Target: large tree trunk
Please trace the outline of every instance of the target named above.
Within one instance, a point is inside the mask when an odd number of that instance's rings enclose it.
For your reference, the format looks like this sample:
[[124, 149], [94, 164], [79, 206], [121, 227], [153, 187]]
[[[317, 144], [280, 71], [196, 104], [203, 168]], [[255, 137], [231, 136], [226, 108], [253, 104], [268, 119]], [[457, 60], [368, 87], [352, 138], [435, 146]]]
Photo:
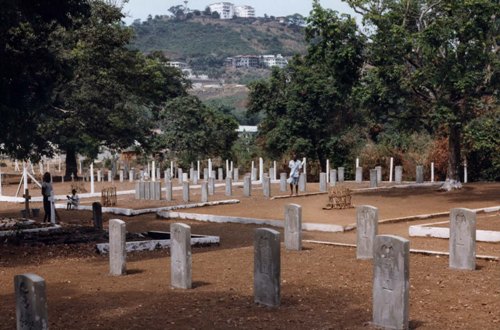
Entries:
[[460, 172], [461, 150], [461, 127], [458, 125], [450, 125], [449, 133], [448, 150], [449, 155], [448, 159], [448, 163], [447, 174], [446, 180], [441, 189], [449, 191], [455, 189], [460, 189], [462, 186], [460, 180]]
[[66, 150], [66, 158], [65, 165], [66, 163], [65, 176], [65, 180], [70, 180], [71, 178], [71, 174], [73, 174], [75, 179], [76, 179], [78, 174], [77, 169], [77, 165], [76, 152], [74, 148], [68, 147]]

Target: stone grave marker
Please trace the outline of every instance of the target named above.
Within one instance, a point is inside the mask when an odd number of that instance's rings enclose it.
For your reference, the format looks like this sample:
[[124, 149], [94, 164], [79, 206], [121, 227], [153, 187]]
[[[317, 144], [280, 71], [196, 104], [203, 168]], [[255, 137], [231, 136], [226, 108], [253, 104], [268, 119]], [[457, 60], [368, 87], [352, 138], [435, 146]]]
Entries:
[[264, 197], [269, 198], [271, 197], [271, 180], [268, 176], [264, 176], [262, 181], [263, 193]]
[[276, 307], [280, 305], [280, 236], [279, 232], [271, 229], [264, 228], [260, 228], [255, 230], [254, 243], [254, 302], [260, 304], [271, 307]]
[[178, 168], [178, 184], [182, 184], [183, 176], [183, 172], [182, 168]]
[[256, 181], [257, 179], [257, 168], [252, 168], [251, 173], [251, 179], [252, 181]]
[[107, 174], [108, 176], [108, 182], [112, 182], [113, 180], [113, 176], [112, 171], [108, 170]]
[[232, 196], [232, 178], [228, 176], [229, 177], [226, 177], [225, 194], [227, 196]]
[[356, 253], [357, 259], [373, 259], [373, 249], [375, 238], [378, 233], [378, 209], [375, 207], [367, 205], [356, 206], [357, 241], [357, 249]]
[[378, 186], [377, 177], [377, 170], [375, 169], [370, 169], [370, 188], [376, 188]]
[[103, 230], [103, 224], [102, 209], [102, 205], [98, 202], [93, 202], [92, 205], [93, 223], [94, 229], [99, 230]]
[[208, 202], [208, 183], [205, 181], [204, 180], [201, 184], [201, 202], [204, 203]]
[[284, 238], [285, 248], [288, 250], [293, 250], [300, 251], [302, 247], [301, 235], [302, 231], [302, 209], [300, 205], [294, 204], [285, 205], [285, 213], [284, 234]]
[[188, 225], [180, 223], [174, 223], [170, 225], [171, 239], [171, 246], [170, 250], [171, 254], [171, 285], [173, 288], [188, 289], [192, 288], [192, 266], [191, 243], [191, 229]]
[[217, 179], [219, 181], [223, 181], [223, 170], [222, 168], [218, 168]]
[[363, 174], [363, 170], [362, 167], [356, 167], [355, 180], [356, 183], [361, 183], [363, 179], [362, 178]]
[[423, 166], [421, 165], [417, 165], [416, 168], [416, 183], [422, 183], [424, 182], [423, 171]]
[[126, 275], [126, 225], [124, 221], [117, 219], [113, 219], [109, 221], [109, 254], [110, 274], [114, 276]]
[[327, 190], [327, 177], [325, 172], [321, 172], [320, 175], [319, 179], [320, 179], [319, 185], [320, 189], [320, 192], [326, 192]]
[[167, 179], [166, 179], [165, 183], [166, 189], [166, 199], [167, 201], [171, 201], [173, 200], [173, 196], [172, 181]]
[[101, 182], [102, 178], [102, 174], [101, 170], [98, 170], [97, 173], [97, 181], [100, 182]]
[[456, 208], [451, 210], [450, 215], [450, 231], [449, 250], [450, 254], [449, 259], [449, 267], [453, 269], [475, 270], [476, 266], [476, 213], [470, 209], [462, 208]]
[[337, 170], [333, 169], [331, 169], [330, 172], [330, 185], [332, 186], [336, 186], [337, 178]]
[[286, 192], [287, 190], [287, 173], [282, 173], [284, 172], [280, 173], [280, 192]]
[[345, 174], [344, 167], [338, 167], [338, 181], [339, 183], [343, 183], [345, 178]]
[[382, 182], [382, 167], [380, 166], [376, 166], [375, 169], [377, 172], [377, 182], [380, 183]]
[[252, 185], [251, 182], [251, 176], [245, 176], [244, 179], [244, 196], [249, 197], [251, 196]]
[[374, 246], [373, 279], [373, 324], [378, 327], [390, 329], [409, 329], [409, 291], [410, 287], [409, 280], [409, 241], [403, 238], [391, 235], [380, 235], [376, 237]]
[[239, 170], [238, 168], [234, 168], [233, 171], [233, 178], [234, 182], [238, 182], [239, 180]]
[[134, 170], [130, 170], [129, 173], [129, 182], [134, 182], [135, 176]]
[[402, 178], [403, 170], [402, 166], [395, 166], [395, 183], [400, 184], [402, 183]]
[[[14, 284], [16, 303], [16, 325], [18, 330], [28, 330], [37, 329], [44, 330], [49, 328], [48, 319], [48, 310], [47, 305], [45, 280], [36, 274], [26, 273], [27, 274], [17, 275], [14, 278]], [[6, 319], [5, 321], [4, 325], [6, 325]]]
[[124, 172], [125, 171], [121, 170], [119, 172], [119, 180], [122, 184], [124, 181]]
[[185, 203], [189, 202], [190, 198], [190, 186], [188, 181], [184, 181], [183, 184], [183, 200]]
[[198, 171], [194, 170], [193, 171], [192, 181], [194, 185], [198, 185]]
[[208, 182], [208, 191], [209, 195], [214, 195], [215, 193], [215, 177], [209, 177]]
[[205, 181], [208, 180], [209, 175], [209, 171], [208, 168], [204, 168], [203, 171], [203, 177]]

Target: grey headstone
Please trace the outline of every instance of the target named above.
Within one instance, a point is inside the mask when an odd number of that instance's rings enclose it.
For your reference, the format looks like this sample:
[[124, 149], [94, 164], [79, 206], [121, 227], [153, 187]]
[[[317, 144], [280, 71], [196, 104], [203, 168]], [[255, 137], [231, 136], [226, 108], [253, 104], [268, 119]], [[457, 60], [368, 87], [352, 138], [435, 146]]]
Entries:
[[211, 176], [215, 181], [216, 179], [216, 171], [214, 170], [212, 170]]
[[399, 183], [398, 184], [402, 183], [402, 178], [403, 170], [402, 166], [395, 166], [395, 183]]
[[339, 183], [343, 183], [345, 178], [345, 174], [344, 167], [338, 167], [338, 181]]
[[225, 191], [225, 195], [228, 196], [232, 196], [232, 179], [231, 177], [227, 177], [226, 180]]
[[375, 326], [390, 329], [409, 329], [409, 323], [409, 241], [400, 237], [389, 235], [380, 235], [376, 237], [374, 246], [373, 295], [373, 322]]
[[[39, 330], [44, 330], [49, 328], [48, 323], [48, 313], [45, 280], [41, 277], [35, 274], [25, 273], [27, 274], [17, 275], [14, 278], [14, 284], [16, 303], [16, 324], [18, 330], [30, 330], [34, 329]], [[6, 319], [5, 318], [3, 325], [7, 324]]]
[[218, 168], [218, 181], [223, 181], [223, 168]]
[[100, 182], [101, 182], [102, 178], [102, 174], [101, 170], [98, 170], [97, 173], [97, 181]]
[[162, 199], [161, 192], [161, 181], [158, 181], [154, 183], [155, 191], [155, 198], [156, 200], [160, 200]]
[[280, 233], [274, 230], [265, 228], [260, 228], [255, 230], [254, 243], [254, 302], [271, 307], [276, 307], [280, 305]]
[[182, 182], [186, 182], [189, 181], [189, 177], [187, 173], [183, 173], [182, 176]]
[[204, 203], [208, 202], [208, 183], [205, 181], [204, 180], [201, 184], [201, 202]]
[[375, 169], [377, 172], [377, 182], [380, 183], [382, 182], [382, 167], [380, 166], [376, 166]]
[[416, 183], [422, 183], [424, 182], [423, 173], [423, 166], [421, 165], [417, 165], [416, 168]]
[[373, 259], [373, 249], [375, 238], [378, 233], [378, 210], [376, 207], [365, 205], [356, 207], [357, 240], [357, 249], [356, 254], [358, 259]]
[[189, 173], [189, 180], [192, 181], [193, 181], [194, 175], [194, 171], [196, 171], [192, 168], [190, 168]]
[[193, 171], [192, 181], [194, 185], [198, 185], [198, 171], [194, 170]]
[[126, 225], [124, 221], [116, 219], [109, 220], [109, 253], [110, 275], [118, 276], [126, 274]]
[[166, 192], [166, 199], [167, 201], [171, 201], [173, 200], [173, 196], [172, 181], [167, 179], [165, 182]]
[[134, 175], [135, 177], [134, 170], [130, 170], [129, 173], [129, 182], [133, 182], [134, 180]]
[[330, 185], [332, 186], [336, 186], [337, 178], [337, 170], [333, 169], [331, 169], [330, 172]]
[[257, 180], [257, 168], [252, 168], [251, 175], [251, 180], [253, 181]]
[[234, 182], [238, 182], [239, 180], [239, 170], [238, 168], [234, 168], [233, 171], [233, 178]]
[[191, 243], [191, 229], [188, 225], [180, 223], [174, 223], [170, 225], [171, 239], [171, 246], [170, 250], [171, 254], [171, 285], [173, 288], [188, 289], [192, 288], [192, 266]]
[[302, 247], [302, 229], [302, 209], [300, 205], [294, 204], [285, 205], [285, 213], [284, 234], [284, 238], [285, 248], [288, 250], [295, 250], [299, 251]]
[[475, 270], [476, 266], [476, 213], [470, 209], [462, 208], [456, 208], [451, 210], [450, 215], [450, 233], [449, 248], [450, 252], [449, 261], [449, 267], [454, 269]]
[[165, 181], [167, 180], [171, 180], [171, 175], [169, 167], [168, 169], [164, 171], [164, 177]]
[[286, 192], [287, 190], [287, 173], [280, 173], [280, 192]]
[[271, 181], [270, 177], [266, 176], [264, 176], [262, 182], [263, 193], [264, 197], [269, 198], [271, 197]]
[[149, 182], [141, 182], [141, 184], [144, 188], [144, 199], [146, 200], [150, 200], [151, 198], [150, 190], [150, 186]]
[[357, 183], [361, 183], [363, 180], [363, 168], [361, 167], [357, 167], [356, 169], [355, 178], [355, 182]]
[[378, 186], [377, 177], [377, 170], [375, 169], [371, 169], [370, 172], [370, 187], [372, 188], [376, 188]]
[[92, 202], [93, 221], [94, 229], [99, 230], [103, 230], [103, 224], [102, 209], [102, 205], [98, 202], [94, 202], [93, 204]]
[[178, 168], [178, 184], [182, 184], [183, 176], [183, 172], [182, 168]]
[[121, 170], [119, 172], [119, 179], [121, 183], [124, 182], [124, 172], [125, 171]]
[[300, 173], [299, 177], [298, 188], [300, 192], [305, 192], [306, 190], [306, 177], [304, 173]]
[[327, 177], [325, 172], [321, 172], [323, 173], [320, 173], [320, 178], [319, 176], [320, 181], [319, 184], [320, 192], [326, 192], [327, 190]]
[[190, 185], [188, 181], [184, 181], [183, 184], [183, 200], [185, 203], [189, 202], [190, 198]]
[[108, 182], [112, 182], [113, 180], [113, 176], [112, 172], [113, 173], [112, 171], [108, 171], [107, 175], [108, 173]]
[[251, 196], [252, 185], [251, 182], [251, 176], [245, 176], [244, 179], [244, 196], [249, 197]]
[[206, 182], [208, 180], [209, 174], [209, 170], [208, 168], [204, 168], [203, 171], [203, 178]]
[[156, 169], [156, 180], [160, 181], [161, 179], [161, 171], [159, 167], [157, 168]]
[[208, 182], [208, 191], [209, 195], [214, 195], [215, 193], [215, 177], [209, 177]]

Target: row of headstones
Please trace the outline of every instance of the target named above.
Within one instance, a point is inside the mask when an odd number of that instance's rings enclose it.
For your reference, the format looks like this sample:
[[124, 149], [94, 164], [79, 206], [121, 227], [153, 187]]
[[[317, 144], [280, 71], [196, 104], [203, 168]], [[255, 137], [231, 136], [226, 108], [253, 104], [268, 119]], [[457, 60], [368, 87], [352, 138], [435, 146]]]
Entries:
[[[374, 169], [370, 169], [370, 187], [374, 188], [378, 186], [378, 183], [382, 182], [382, 167], [377, 165]], [[419, 165], [416, 168], [416, 183], [424, 183], [424, 171], [423, 166]], [[395, 183], [402, 183], [403, 166], [395, 166]], [[355, 182], [359, 183], [363, 181], [363, 167], [356, 167]]]

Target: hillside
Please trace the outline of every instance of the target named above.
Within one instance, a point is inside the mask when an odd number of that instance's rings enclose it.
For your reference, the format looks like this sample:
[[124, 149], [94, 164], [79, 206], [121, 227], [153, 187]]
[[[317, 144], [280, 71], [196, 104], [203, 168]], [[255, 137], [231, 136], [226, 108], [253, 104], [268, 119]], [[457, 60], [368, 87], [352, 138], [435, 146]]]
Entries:
[[143, 52], [162, 51], [172, 59], [197, 62], [203, 58], [203, 62], [215, 62], [214, 65], [221, 64], [225, 57], [242, 54], [281, 54], [285, 56], [291, 56], [297, 53], [305, 53], [305, 45], [303, 28], [296, 26], [287, 26], [273, 20], [265, 19], [241, 19], [223, 20], [204, 17], [197, 17], [187, 20], [175, 20], [158, 17], [131, 26], [135, 29], [136, 36], [133, 46]]

